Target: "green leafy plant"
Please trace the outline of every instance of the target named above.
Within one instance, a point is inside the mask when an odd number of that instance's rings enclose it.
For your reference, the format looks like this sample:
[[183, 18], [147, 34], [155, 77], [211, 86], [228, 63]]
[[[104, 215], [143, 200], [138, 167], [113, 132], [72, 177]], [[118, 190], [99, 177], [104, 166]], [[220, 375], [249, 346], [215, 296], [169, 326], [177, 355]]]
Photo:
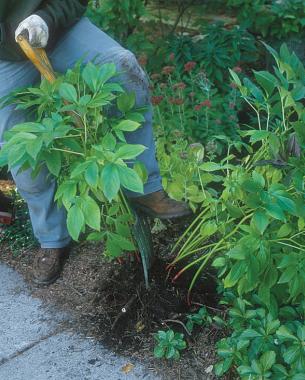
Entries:
[[180, 333], [175, 333], [172, 329], [165, 331], [159, 331], [155, 335], [155, 339], [157, 343], [154, 350], [154, 356], [157, 358], [175, 359], [176, 360], [180, 358], [180, 352], [186, 348], [186, 343], [184, 339], [184, 335]]
[[199, 312], [187, 315], [187, 321], [186, 326], [189, 332], [192, 332], [194, 328], [194, 326], [198, 326], [209, 325], [212, 323], [212, 318], [209, 314], [206, 308], [207, 307], [202, 307], [197, 311]]
[[[305, 70], [300, 60], [283, 45], [279, 54], [267, 45], [276, 62], [274, 73], [263, 71], [254, 71], [254, 81], [246, 77], [241, 80], [235, 71], [231, 71], [231, 75], [243, 98], [256, 115], [256, 124], [242, 128], [243, 155], [236, 155], [235, 150], [229, 150], [227, 158], [221, 162], [205, 161], [199, 165], [199, 170], [211, 176], [209, 187], [203, 189], [205, 196], [200, 213], [174, 247], [174, 252], [178, 247], [178, 255], [172, 264], [171, 271], [178, 262], [186, 261], [185, 267], [173, 277], [174, 281], [186, 271], [192, 269], [196, 272], [190, 285], [190, 291], [209, 262], [217, 269], [223, 291], [231, 291], [233, 296], [224, 298], [232, 308], [229, 327], [233, 329], [232, 336], [220, 342], [219, 353], [223, 358], [216, 371], [221, 376], [234, 365], [242, 378], [249, 376], [262, 379], [277, 379], [280, 372], [289, 374], [290, 378], [298, 379], [305, 370], [302, 347], [302, 323], [296, 319], [289, 321], [281, 314], [285, 307], [295, 308], [304, 303], [305, 227], [304, 155], [305, 139], [303, 128], [305, 120], [304, 99]], [[286, 337], [281, 338], [281, 331], [286, 331]]]
[[[87, 240], [100, 240], [105, 242], [105, 253], [108, 258], [116, 258], [126, 251], [136, 250], [131, 230], [133, 223], [133, 217], [122, 191], [124, 189], [139, 193], [143, 192], [143, 181], [145, 181], [145, 169], [142, 164], [136, 162], [136, 157], [146, 149], [143, 145], [127, 144], [123, 133], [135, 131], [144, 119], [142, 113], [135, 110], [135, 95], [125, 93], [120, 85], [111, 81], [116, 75], [115, 64], [96, 65], [89, 63], [85, 66], [80, 64], [52, 84], [43, 81], [39, 88], [30, 88], [16, 94], [9, 101], [18, 104], [18, 108], [28, 110], [37, 110], [36, 121], [17, 125], [7, 132], [5, 145], [0, 154], [0, 166], [6, 165], [10, 168], [18, 166], [20, 171], [31, 168], [34, 176], [38, 174], [42, 167], [46, 166], [58, 185], [55, 198], [59, 206], [65, 207], [67, 211], [67, 224], [69, 232], [74, 240], [78, 240], [81, 234], [87, 233]], [[113, 115], [111, 108], [115, 102], [120, 114]]]
[[280, 40], [286, 37], [297, 36], [298, 38], [303, 31], [305, 23], [305, 12], [303, 0], [285, 0], [281, 1], [271, 0], [257, 0], [253, 1], [235, 0], [229, 0], [227, 5], [238, 10], [237, 18], [240, 23], [251, 31], [264, 37], [270, 36]]
[[87, 13], [88, 17], [98, 26], [113, 37], [117, 39], [122, 43], [126, 42], [129, 36], [132, 36], [134, 31], [140, 24], [140, 18], [145, 15], [146, 11], [144, 1], [142, 0], [118, 0], [114, 2], [110, 0], [99, 0], [97, 1], [91, 1]]

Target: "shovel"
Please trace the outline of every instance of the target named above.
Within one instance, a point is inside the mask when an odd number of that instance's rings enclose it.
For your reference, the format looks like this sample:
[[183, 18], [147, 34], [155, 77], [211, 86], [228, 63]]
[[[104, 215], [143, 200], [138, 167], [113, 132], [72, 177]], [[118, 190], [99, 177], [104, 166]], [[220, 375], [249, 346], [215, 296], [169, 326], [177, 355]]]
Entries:
[[[153, 246], [149, 218], [145, 215], [137, 211], [131, 207], [133, 213], [135, 218], [135, 223], [132, 229], [134, 238], [137, 243], [138, 248], [141, 255], [146, 288], [149, 289], [149, 271], [152, 265], [154, 256], [153, 253]], [[17, 38], [17, 42], [27, 57], [34, 65], [45, 79], [51, 83], [52, 83], [56, 80], [56, 76], [46, 53], [44, 49], [40, 48], [35, 48], [31, 46], [26, 36], [20, 35]], [[78, 127], [82, 127], [82, 121], [75, 114], [71, 114], [75, 123]]]

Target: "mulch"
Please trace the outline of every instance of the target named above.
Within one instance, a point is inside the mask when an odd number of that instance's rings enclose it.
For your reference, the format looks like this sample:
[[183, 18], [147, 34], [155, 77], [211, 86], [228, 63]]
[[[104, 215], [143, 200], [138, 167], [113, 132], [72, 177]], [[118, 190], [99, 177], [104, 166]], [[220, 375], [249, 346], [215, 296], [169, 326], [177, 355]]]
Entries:
[[[136, 256], [130, 256], [119, 262], [108, 262], [103, 255], [103, 248], [100, 244], [86, 242], [75, 245], [61, 277], [56, 283], [46, 288], [38, 288], [31, 283], [31, 267], [36, 248], [22, 250], [17, 256], [12, 254], [9, 244], [5, 244], [1, 249], [0, 260], [13, 267], [22, 274], [28, 283], [32, 295], [59, 310], [67, 312], [71, 315], [71, 328], [87, 337], [92, 337], [101, 342], [113, 351], [132, 358], [142, 360], [150, 367], [156, 370], [164, 380], [212, 380], [217, 379], [212, 372], [212, 366], [217, 360], [215, 353], [215, 343], [225, 334], [218, 326], [198, 327], [190, 337], [185, 330], [186, 315], [197, 311], [204, 304], [212, 314], [218, 311], [216, 287], [212, 274], [206, 272], [192, 294], [192, 304], [187, 304], [187, 289], [190, 277], [185, 276], [178, 282], [173, 284], [165, 268], [170, 260], [169, 249], [184, 227], [168, 224], [154, 235], [155, 261], [150, 274], [150, 289], [146, 289], [141, 265]], [[154, 334], [159, 330], [169, 328], [184, 333], [189, 348], [182, 352], [181, 358], [177, 361], [156, 360], [153, 356]]]

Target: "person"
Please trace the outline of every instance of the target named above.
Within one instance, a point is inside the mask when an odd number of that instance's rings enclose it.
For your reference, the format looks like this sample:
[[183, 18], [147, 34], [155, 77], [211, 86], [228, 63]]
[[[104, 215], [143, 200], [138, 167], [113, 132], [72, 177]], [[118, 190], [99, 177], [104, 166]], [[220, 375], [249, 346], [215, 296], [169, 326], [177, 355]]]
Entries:
[[[34, 85], [40, 80], [40, 75], [30, 62], [26, 60], [16, 41], [17, 35], [27, 33], [31, 46], [46, 48], [55, 72], [64, 73], [83, 57], [85, 62], [98, 58], [99, 63], [113, 62], [121, 74], [120, 79], [126, 91], [136, 93], [136, 106], [150, 106], [145, 116], [145, 121], [138, 131], [126, 134], [126, 142], [143, 144], [148, 148], [139, 158], [146, 166], [149, 178], [144, 186], [144, 195], [129, 193], [128, 195], [135, 207], [153, 217], [164, 218], [172, 218], [186, 216], [191, 212], [185, 203], [173, 201], [165, 193], [162, 188], [160, 173], [155, 154], [155, 148], [152, 129], [152, 109], [150, 102], [148, 79], [133, 54], [91, 23], [84, 15], [89, 0], [1, 0], [0, 5], [0, 99], [17, 88]], [[33, 281], [40, 285], [49, 285], [59, 277], [64, 263], [69, 253], [70, 236], [67, 230], [65, 210], [54, 203], [54, 196], [56, 189], [55, 180], [50, 178], [47, 168], [43, 168], [34, 180], [29, 169], [20, 173], [15, 167], [11, 173], [18, 190], [28, 205], [33, 231], [41, 246], [33, 262]], [[11, 105], [0, 109], [0, 144], [4, 144], [3, 139], [4, 132], [17, 124], [28, 120], [27, 114]], [[0, 199], [0, 210], [8, 212], [4, 201]]]

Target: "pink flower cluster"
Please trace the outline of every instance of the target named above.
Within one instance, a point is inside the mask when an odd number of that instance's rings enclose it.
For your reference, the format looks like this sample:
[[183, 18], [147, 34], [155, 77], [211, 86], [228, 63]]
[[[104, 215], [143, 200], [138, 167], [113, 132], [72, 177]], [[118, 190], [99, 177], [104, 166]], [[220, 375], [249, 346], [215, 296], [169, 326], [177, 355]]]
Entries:
[[206, 99], [206, 100], [196, 105], [195, 106], [194, 108], [196, 112], [197, 111], [202, 110], [200, 109], [204, 107], [211, 108], [212, 104], [210, 100], [208, 99]]

